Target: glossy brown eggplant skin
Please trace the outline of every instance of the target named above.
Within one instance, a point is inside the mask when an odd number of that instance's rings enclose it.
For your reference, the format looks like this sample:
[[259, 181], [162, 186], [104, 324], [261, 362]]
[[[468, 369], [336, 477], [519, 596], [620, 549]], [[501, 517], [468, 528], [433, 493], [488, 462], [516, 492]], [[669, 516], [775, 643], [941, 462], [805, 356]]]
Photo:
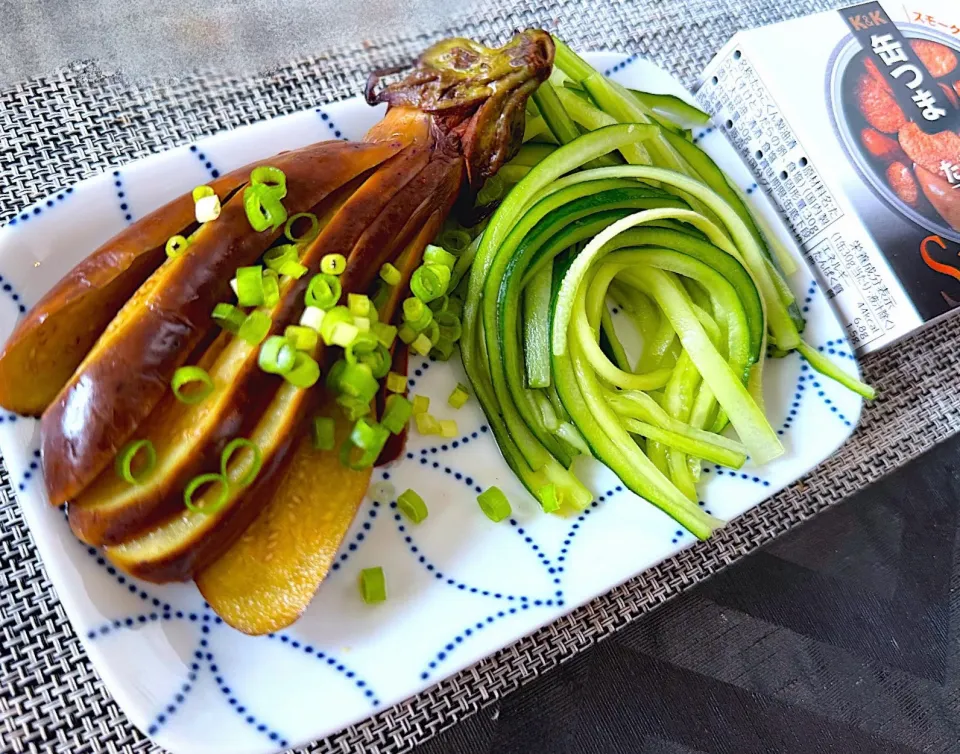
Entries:
[[[263, 467], [249, 490], [237, 490], [222, 509], [208, 515], [186, 512], [138, 537], [105, 550], [108, 558], [125, 571], [149, 581], [187, 580], [222, 554], [253, 521], [279, 487], [298, 444], [311, 441], [306, 431], [320, 398], [320, 386], [307, 390], [293, 390], [287, 385], [282, 385], [264, 411], [249, 437], [261, 448]], [[411, 239], [402, 230], [386, 241], [384, 253], [387, 259], [394, 259], [410, 244], [417, 246], [412, 255], [416, 260], [439, 229], [456, 197], [456, 191], [430, 195], [430, 213], [418, 223]], [[349, 279], [354, 265], [367, 263], [366, 244], [362, 235], [348, 256], [346, 269], [341, 277]], [[449, 182], [458, 186], [463, 176], [462, 163], [451, 163]], [[391, 207], [406, 202], [406, 192], [399, 192], [379, 214], [392, 216]], [[325, 231], [336, 227], [335, 217]], [[339, 214], [349, 210], [346, 203]]]
[[[109, 240], [74, 267], [21, 319], [0, 353], [0, 406], [12, 412], [39, 417], [53, 401], [100, 336], [125, 303], [166, 258], [165, 244], [172, 235], [187, 235], [196, 227], [193, 196], [188, 193], [177, 198], [138, 221]], [[208, 184], [223, 199], [247, 183], [251, 169], [268, 161], [258, 161], [219, 177]], [[287, 159], [282, 153], [273, 159]]]
[[[217, 471], [221, 452], [227, 442], [250, 431], [281, 382], [276, 377], [261, 370], [258, 365], [259, 346], [234, 337], [228, 332], [222, 332], [200, 355], [198, 363], [209, 375], [215, 387], [212, 394], [198, 404], [183, 404], [169, 391], [138, 429], [137, 436], [152, 442], [158, 461], [150, 475], [139, 484], [131, 486], [109, 467], [71, 501], [69, 507], [70, 526], [79, 539], [92, 545], [117, 544], [178, 513], [183, 507], [182, 490], [195, 475]], [[284, 278], [281, 282], [280, 299], [275, 306], [261, 309], [271, 317], [270, 335], [279, 335], [300, 315], [309, 274], [298, 280]], [[326, 227], [365, 179], [361, 177], [341, 188], [313, 210], [321, 228]], [[304, 251], [300, 261], [313, 272], [319, 271], [322, 250], [312, 243]]]
[[[342, 253], [348, 258], [340, 279], [344, 292], [369, 292], [383, 262], [394, 260], [403, 271], [402, 282], [380, 308], [381, 317], [388, 320], [406, 293], [410, 276], [460, 196], [476, 190], [519, 148], [526, 97], [549, 75], [554, 50], [548, 34], [533, 30], [518, 35], [504, 47], [492, 51], [464, 40], [449, 40], [427, 51], [408, 78], [376, 95], [391, 104], [387, 116], [364, 137], [367, 145], [399, 144], [391, 159], [383, 160], [340, 207], [313, 243], [324, 253]], [[243, 433], [260, 448], [263, 463], [253, 483], [247, 488], [229, 485], [223, 507], [207, 513], [180, 509], [135, 535], [105, 548], [106, 556], [123, 570], [146, 580], [162, 582], [194, 578], [229, 553], [268, 554], [276, 550], [269, 537], [283, 537], [276, 527], [254, 525], [282, 509], [283, 517], [310, 522], [313, 529], [297, 541], [314, 541], [334, 550], [345, 532], [362, 496], [362, 484], [349, 494], [336, 496], [337, 516], [313, 515], [325, 499], [298, 461], [310, 456], [308, 426], [320, 405], [322, 388], [298, 389], [273, 376], [275, 383], [262, 407], [243, 413], [253, 421]], [[282, 610], [252, 616], [233, 609], [237, 627], [257, 633], [265, 626], [282, 626], [298, 616], [325, 575], [330, 564], [319, 559]], [[255, 570], [229, 579], [198, 578], [215, 608], [219, 597], [243, 603], [246, 588], [253, 594], [262, 582]], [[265, 570], [274, 584], [283, 584], [285, 569], [297, 567], [298, 558], [277, 558], [274, 566], [256, 558], [235, 556], [239, 567]], [[132, 306], [147, 300], [160, 285], [151, 277], [135, 294]], [[115, 329], [129, 327], [123, 309], [100, 341], [109, 343]], [[74, 376], [74, 380], [101, 357], [99, 342]], [[216, 225], [229, 230], [229, 201]], [[302, 302], [283, 315], [284, 323], [298, 317]], [[298, 179], [295, 170], [285, 170], [291, 194]], [[248, 230], [233, 241], [241, 246], [255, 233]], [[328, 179], [326, 173], [313, 168], [314, 180]], [[236, 253], [230, 260], [234, 268], [243, 264]], [[247, 531], [246, 544], [233, 545]], [[44, 446], [44, 453], [55, 451], [52, 443]], [[232, 595], [218, 592], [218, 583]], [[106, 456], [112, 461], [116, 446]]]
[[[200, 228], [185, 255], [165, 261], [121, 309], [41, 419], [41, 442], [45, 482], [50, 502], [57, 506], [76, 495], [109, 464], [168, 390], [171, 377], [211, 325], [211, 313], [215, 303], [228, 299], [229, 283], [238, 267], [252, 264], [283, 230], [253, 231], [246, 216], [241, 192], [225, 203], [219, 219]], [[335, 142], [308, 151], [291, 153], [283, 162], [288, 191], [284, 204], [290, 214], [307, 211], [339, 187], [397, 153], [403, 146], [395, 141], [370, 144]]]
[[[277, 466], [272, 479], [264, 480], [262, 498], [252, 492], [242, 503], [237, 515], [243, 536], [233, 530], [222, 533], [206, 546], [219, 551], [218, 556], [197, 572], [196, 581], [207, 602], [230, 625], [246, 633], [258, 635], [281, 629], [296, 620], [304, 611], [332, 565], [333, 559], [360, 505], [372, 470], [354, 471], [343, 468], [336, 452], [318, 455], [302, 428], [296, 444], [289, 448], [287, 466]], [[436, 236], [456, 194], [443, 199], [402, 252], [411, 269], [417, 266], [428, 243]], [[385, 320], [392, 318], [401, 297], [395, 294], [381, 309]], [[318, 404], [326, 413], [339, 412], [333, 401]], [[340, 489], [328, 490], [318, 480], [332, 478]], [[350, 428], [338, 420], [338, 431], [341, 441]], [[317, 393], [304, 399], [317, 402]], [[255, 509], [253, 499], [260, 503]], [[397, 293], [405, 288], [396, 286]]]
[[[158, 465], [149, 479], [133, 487], [117, 477], [111, 468], [107, 468], [70, 503], [69, 521], [77, 537], [93, 545], [117, 545], [182, 510], [182, 489], [195, 475], [217, 470], [221, 449], [231, 438], [248, 433], [280, 384], [277, 378], [261, 371], [257, 365], [258, 348], [233, 339], [222, 362], [207, 370], [217, 386], [213, 396], [195, 407], [179, 404], [168, 394], [140, 427], [137, 436], [151, 440], [158, 455]], [[304, 307], [303, 296], [312, 275], [320, 271], [321, 259], [328, 253], [349, 253], [368, 227], [430, 160], [430, 132], [425, 121], [401, 134], [406, 145], [399, 153], [338, 191], [325, 204], [332, 205], [325, 211], [313, 208], [322, 226], [319, 235], [302, 250], [300, 261], [310, 270], [303, 278], [283, 282], [280, 303], [271, 312], [271, 334], [282, 334], [288, 324], [296, 323]]]

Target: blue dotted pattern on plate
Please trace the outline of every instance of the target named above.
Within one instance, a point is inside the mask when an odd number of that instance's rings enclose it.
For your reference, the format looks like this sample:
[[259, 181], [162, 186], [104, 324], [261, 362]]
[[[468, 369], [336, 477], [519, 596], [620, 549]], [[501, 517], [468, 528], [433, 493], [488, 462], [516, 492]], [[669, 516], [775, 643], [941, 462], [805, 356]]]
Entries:
[[[199, 627], [196, 646], [187, 675], [169, 702], [157, 713], [147, 732], [153, 736], [184, 705], [201, 674], [208, 671], [229, 706], [245, 723], [277, 745], [286, 748], [289, 741], [255, 714], [237, 697], [217, 662], [211, 642], [217, 631], [231, 631], [208, 606], [192, 611], [177, 608], [146, 591], [138, 582], [120, 573], [94, 549], [81, 545], [118, 586], [143, 601], [149, 612], [120, 617], [87, 632], [87, 640], [98, 641], [120, 631], [166, 621], [181, 621]], [[414, 539], [413, 530], [396, 509], [396, 501], [389, 503], [397, 532], [416, 561], [437, 580], [456, 590], [499, 602], [502, 607], [461, 630], [436, 653], [420, 677], [425, 681], [461, 644], [496, 621], [534, 608], [563, 606], [563, 578], [566, 559], [580, 529], [597, 507], [624, 489], [619, 486], [600, 496], [574, 521], [555, 557], [547, 557], [543, 547], [513, 518], [507, 523], [530, 549], [557, 587], [551, 595], [517, 595], [472, 585], [446, 575], [424, 555]], [[421, 465], [444, 472], [467, 485], [474, 494], [483, 490], [475, 480], [436, 459], [443, 454], [490, 436], [486, 424], [458, 439], [420, 450], [418, 454], [407, 453], [407, 460], [419, 459]], [[375, 707], [380, 703], [371, 685], [330, 654], [284, 634], [272, 634], [263, 639], [278, 642], [319, 661], [350, 682]], [[790, 428], [800, 397], [810, 386], [847, 427], [852, 424], [831, 401], [807, 364], [802, 363], [795, 401], [780, 433]], [[335, 572], [364, 542], [378, 517], [383, 518], [385, 502], [373, 501], [352, 541], [345, 545], [331, 569]], [[118, 204], [127, 222], [134, 221], [120, 170], [112, 171]], [[729, 476], [766, 486], [771, 483], [759, 477], [719, 467], [704, 466], [703, 473]], [[829, 340], [818, 349], [832, 356], [854, 360], [843, 339]], [[38, 475], [40, 454], [36, 449], [17, 489], [24, 491], [31, 479]], [[215, 179], [221, 173], [196, 144], [188, 148]], [[345, 138], [342, 131], [321, 108], [315, 109], [335, 138]], [[44, 212], [42, 205], [11, 219], [9, 225], [26, 222]], [[24, 313], [27, 308], [10, 284], [0, 278], [0, 285]], [[71, 187], [45, 200], [45, 208], [52, 208], [75, 191]], [[414, 372], [408, 384], [412, 389], [431, 365], [425, 360]], [[608, 75], [622, 71], [638, 58], [635, 54], [604, 72]], [[812, 281], [802, 309], [807, 313], [818, 286]], [[676, 545], [691, 535], [677, 528], [670, 542]], [[710, 126], [693, 135], [696, 144], [716, 129]], [[23, 417], [10, 414], [0, 416], [0, 422], [14, 422]], [[748, 196], [758, 189], [756, 183], [744, 189]], [[390, 479], [389, 472], [383, 472], [382, 479]]]
[[[205, 602], [201, 610], [178, 609], [148, 592], [134, 580], [120, 573], [101, 556], [95, 548], [89, 547], [87, 551], [100, 567], [113, 577], [117, 584], [153, 608], [147, 612], [120, 617], [88, 631], [85, 637], [91, 641], [98, 641], [123, 630], [140, 628], [154, 623], [179, 621], [199, 627], [197, 641], [187, 673], [178, 690], [155, 716], [147, 729], [148, 735], [155, 735], [181, 707], [201, 676], [207, 672], [225, 699], [229, 708], [241, 718], [244, 723], [284, 749], [290, 743], [275, 727], [270, 725], [241, 700], [230, 684], [225, 670], [216, 663], [214, 641], [218, 632], [233, 631]], [[260, 638], [266, 641], [273, 641], [299, 651], [316, 660], [348, 681], [374, 707], [380, 706], [380, 702], [371, 684], [332, 654], [284, 634], [270, 634]]]
[[347, 140], [342, 131], [334, 122], [330, 116], [320, 108], [316, 108], [316, 111], [319, 115], [321, 119], [328, 127], [335, 138], [340, 139]]
[[64, 200], [74, 192], [74, 187], [69, 187], [47, 198], [43, 203], [39, 203], [31, 209], [25, 209], [19, 214], [10, 219], [7, 224], [12, 227], [25, 222], [42, 214]]
[[120, 211], [123, 215], [125, 220], [128, 224], [133, 222], [133, 216], [123, 183], [123, 179], [120, 170], [114, 170], [112, 174], [114, 181], [114, 185]]
[[190, 145], [189, 150], [200, 162], [210, 174], [211, 178], [215, 179], [220, 176], [220, 172], [206, 154], [196, 145]]
[[639, 58], [639, 54], [633, 54], [624, 60], [605, 70], [604, 72], [604, 76], [610, 76], [623, 70], [632, 64]]

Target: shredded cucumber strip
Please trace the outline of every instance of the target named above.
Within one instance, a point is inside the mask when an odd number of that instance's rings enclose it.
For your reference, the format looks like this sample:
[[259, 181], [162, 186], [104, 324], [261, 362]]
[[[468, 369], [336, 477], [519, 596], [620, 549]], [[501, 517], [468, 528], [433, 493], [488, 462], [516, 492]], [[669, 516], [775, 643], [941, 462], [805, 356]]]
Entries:
[[687, 353], [727, 414], [731, 423], [756, 464], [763, 464], [781, 455], [784, 449], [772, 427], [736, 373], [715, 348], [695, 315], [685, 291], [665, 273], [653, 268], [637, 268], [631, 271], [633, 278], [643, 282], [647, 293], [653, 296], [672, 323]]
[[601, 314], [600, 309], [605, 306], [605, 294], [610, 282], [621, 269], [614, 266], [607, 269], [600, 268], [590, 283], [587, 295], [584, 299], [579, 299], [575, 305], [573, 323], [586, 359], [602, 379], [623, 389], [644, 390], [655, 390], [665, 386], [673, 373], [673, 369], [665, 368], [657, 369], [645, 374], [625, 372], [609, 361], [599, 346], [597, 328]]
[[[679, 358], [671, 378], [664, 390], [665, 408], [670, 416], [680, 421], [686, 421], [690, 414], [696, 388], [701, 379], [686, 350]], [[670, 449], [668, 457], [668, 467], [670, 471], [670, 477], [679, 490], [693, 501], [697, 501], [696, 483], [688, 465], [686, 453], [678, 449]]]
[[696, 453], [707, 460], [712, 460], [711, 455], [700, 455], [701, 452], [716, 455], [715, 449], [720, 449], [731, 463], [722, 463], [736, 469], [746, 461], [746, 448], [740, 442], [721, 435], [706, 431], [673, 418], [648, 394], [641, 391], [607, 391], [606, 398], [612, 408], [620, 415], [636, 419], [679, 435], [698, 445], [700, 449]]
[[[632, 490], [669, 514], [699, 538], [707, 537], [719, 523], [687, 498], [663, 475], [637, 446], [603, 397], [603, 390], [594, 372], [589, 366], [579, 348], [579, 342], [572, 342], [570, 353], [570, 362], [586, 408], [593, 417], [601, 435], [596, 438], [609, 446], [602, 455], [605, 462], [612, 461], [619, 476]], [[582, 289], [577, 296], [584, 297], [585, 293]]]
[[[494, 390], [486, 357], [480, 312], [483, 291], [494, 257], [522, 214], [532, 203], [537, 193], [563, 175], [628, 143], [637, 143], [652, 135], [654, 126], [618, 125], [593, 131], [558, 149], [532, 169], [522, 181], [511, 190], [492, 218], [484, 232], [471, 268], [463, 314], [463, 332], [461, 340], [461, 357], [467, 376], [486, 415], [505, 459], [532, 494], [536, 497], [547, 483], [558, 483], [558, 495], [575, 507], [584, 508], [592, 498], [590, 491], [541, 446], [542, 454], [535, 453], [536, 442], [526, 427], [518, 427], [519, 439], [513, 437], [502, 414], [500, 403]], [[535, 470], [525, 458], [524, 450], [536, 456], [534, 465], [545, 464]]]
[[533, 279], [523, 292], [524, 315], [523, 319], [524, 335], [524, 358], [528, 386], [532, 388], [547, 388], [551, 383], [550, 364], [549, 322], [552, 291], [552, 265], [546, 265]]
[[[739, 216], [714, 191], [694, 180], [673, 171], [651, 166], [626, 165], [614, 168], [603, 168], [575, 173], [557, 181], [550, 189], [558, 191], [581, 182], [604, 178], [623, 177], [634, 177], [682, 188], [706, 203], [722, 221], [742, 256], [742, 261], [751, 273], [761, 294], [769, 327], [778, 347], [788, 350], [795, 349], [800, 340], [798, 331], [779, 296], [777, 285], [773, 282], [765, 255]], [[707, 233], [702, 223], [694, 226]], [[722, 248], [721, 244], [711, 237], [711, 242]]]

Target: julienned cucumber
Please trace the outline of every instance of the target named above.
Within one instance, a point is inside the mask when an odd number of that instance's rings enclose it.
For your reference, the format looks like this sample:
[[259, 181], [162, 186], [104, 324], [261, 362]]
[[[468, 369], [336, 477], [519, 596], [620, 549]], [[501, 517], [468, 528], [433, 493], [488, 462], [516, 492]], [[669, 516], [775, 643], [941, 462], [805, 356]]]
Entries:
[[[591, 498], [570, 467], [576, 454], [591, 454], [612, 469], [630, 489], [649, 500], [701, 538], [720, 525], [695, 502], [701, 459], [740, 468], [748, 453], [755, 464], [779, 456], [783, 449], [763, 413], [761, 375], [767, 340], [779, 351], [799, 350], [811, 365], [867, 396], [871, 390], [800, 341], [801, 324], [788, 289], [752, 216], [716, 164], [689, 140], [688, 126], [702, 124], [706, 115], [675, 98], [632, 92], [604, 78], [560, 43], [557, 52], [558, 71], [537, 95], [537, 114], [527, 120], [529, 134], [541, 140], [545, 128], [559, 144], [527, 143], [509, 165], [518, 181], [489, 221], [478, 246], [467, 284], [461, 345], [464, 367], [505, 458], [530, 492], [545, 504], [556, 494], [564, 509], [585, 507]], [[643, 342], [638, 358], [620, 332], [620, 321], [632, 321]], [[606, 305], [611, 297], [626, 314], [616, 324]], [[740, 441], [715, 434], [730, 422]]]

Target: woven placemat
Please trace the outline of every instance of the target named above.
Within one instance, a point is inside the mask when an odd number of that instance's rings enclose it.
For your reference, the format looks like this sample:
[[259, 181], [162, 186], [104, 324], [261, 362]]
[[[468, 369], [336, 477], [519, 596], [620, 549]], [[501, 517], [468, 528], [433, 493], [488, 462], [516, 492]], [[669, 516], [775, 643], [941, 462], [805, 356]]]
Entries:
[[[491, 41], [504, 38], [512, 29], [536, 25], [556, 30], [581, 49], [614, 49], [652, 58], [690, 85], [711, 56], [736, 30], [839, 6], [836, 0], [685, 0], [533, 2], [525, 0], [508, 9], [482, 3], [453, 27], [416, 35], [387, 37], [294, 63], [269, 74], [241, 79], [199, 73], [169, 85], [134, 85], [100, 75], [95, 64], [81, 64], [0, 93], [0, 221], [9, 218], [16, 208], [95, 172], [224, 129], [313, 106], [357, 93], [370, 68], [406, 61], [431, 40], [455, 32]], [[865, 361], [866, 376], [879, 388], [881, 397], [866, 410], [861, 425], [846, 446], [812, 474], [720, 531], [717, 535], [422, 694], [308, 748], [313, 752], [399, 752], [408, 750], [572, 655], [960, 430], [960, 394], [956, 389], [960, 316]], [[0, 752], [140, 753], [158, 750], [126, 721], [87, 660], [47, 579], [18, 508], [5, 470], [0, 464]]]

